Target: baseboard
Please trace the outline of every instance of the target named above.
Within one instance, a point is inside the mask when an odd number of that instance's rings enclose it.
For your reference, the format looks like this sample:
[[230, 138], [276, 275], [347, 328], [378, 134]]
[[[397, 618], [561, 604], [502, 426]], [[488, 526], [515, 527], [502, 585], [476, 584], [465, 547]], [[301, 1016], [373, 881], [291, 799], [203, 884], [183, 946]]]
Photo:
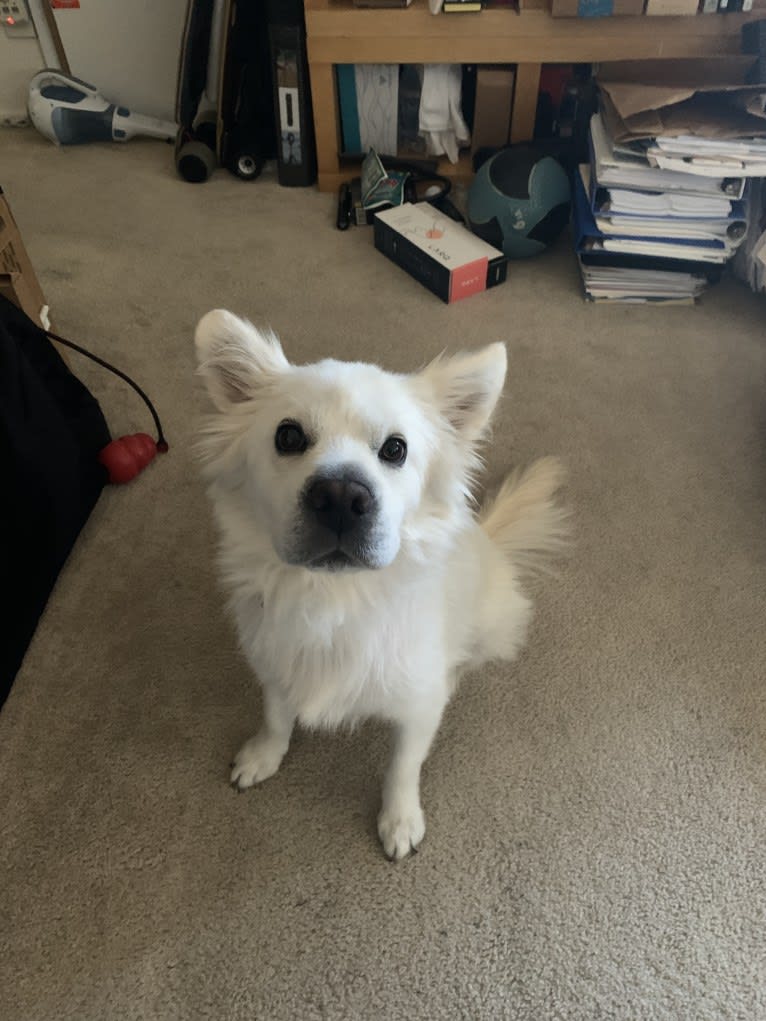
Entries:
[[30, 123], [28, 115], [25, 110], [6, 110], [0, 109], [0, 127], [27, 127]]

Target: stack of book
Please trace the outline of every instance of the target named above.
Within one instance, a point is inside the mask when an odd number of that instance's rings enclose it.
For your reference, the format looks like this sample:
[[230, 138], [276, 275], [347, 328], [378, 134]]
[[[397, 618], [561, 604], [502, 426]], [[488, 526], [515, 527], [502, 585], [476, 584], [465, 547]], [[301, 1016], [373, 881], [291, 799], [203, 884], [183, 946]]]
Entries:
[[[598, 301], [693, 303], [711, 282], [716, 282], [747, 233], [747, 171], [741, 168], [741, 161], [724, 163], [728, 155], [722, 149], [740, 144], [700, 138], [656, 138], [619, 144], [609, 132], [608, 121], [600, 111], [593, 116], [590, 126], [590, 163], [579, 166], [573, 190], [573, 218], [576, 248], [587, 298]], [[766, 140], [754, 144], [753, 161], [766, 157]], [[736, 167], [737, 176], [727, 176], [725, 166]]]

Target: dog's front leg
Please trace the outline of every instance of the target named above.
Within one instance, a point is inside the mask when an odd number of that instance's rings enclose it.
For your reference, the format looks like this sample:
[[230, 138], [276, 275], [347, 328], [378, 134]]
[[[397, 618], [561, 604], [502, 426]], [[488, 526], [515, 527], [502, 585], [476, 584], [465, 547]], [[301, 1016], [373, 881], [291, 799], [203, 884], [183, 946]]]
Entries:
[[263, 685], [264, 720], [258, 733], [241, 747], [234, 761], [231, 774], [231, 783], [239, 789], [243, 790], [267, 779], [277, 771], [287, 750], [295, 720], [294, 714], [277, 688]]
[[420, 772], [440, 723], [446, 699], [419, 708], [405, 719], [397, 722], [393, 755], [384, 781], [381, 811], [378, 818], [378, 833], [386, 855], [394, 861], [400, 860], [418, 847], [425, 835], [425, 823], [420, 801]]

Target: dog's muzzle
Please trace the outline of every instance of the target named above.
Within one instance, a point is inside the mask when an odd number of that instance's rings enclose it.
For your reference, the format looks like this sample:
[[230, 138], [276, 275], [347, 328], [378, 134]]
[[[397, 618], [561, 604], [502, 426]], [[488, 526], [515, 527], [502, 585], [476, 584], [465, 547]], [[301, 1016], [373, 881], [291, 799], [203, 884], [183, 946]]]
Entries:
[[302, 499], [303, 524], [300, 543], [300, 560], [311, 568], [336, 570], [346, 567], [375, 567], [372, 547], [378, 507], [371, 483], [357, 470], [346, 466], [331, 474], [318, 474], [307, 480]]

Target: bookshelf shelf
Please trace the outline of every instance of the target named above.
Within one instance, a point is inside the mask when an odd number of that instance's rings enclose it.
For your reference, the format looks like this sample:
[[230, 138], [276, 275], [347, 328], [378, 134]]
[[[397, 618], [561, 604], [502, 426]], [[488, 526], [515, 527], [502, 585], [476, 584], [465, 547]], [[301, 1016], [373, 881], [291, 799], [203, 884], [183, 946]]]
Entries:
[[[542, 63], [582, 63], [610, 61], [675, 61], [685, 58], [708, 58], [712, 62], [740, 54], [740, 28], [745, 21], [764, 16], [765, 12], [687, 17], [621, 17], [597, 19], [553, 18], [544, 10], [486, 9], [479, 14], [431, 15], [426, 0], [414, 0], [408, 9], [365, 9], [353, 7], [352, 0], [305, 0], [308, 54], [318, 161], [318, 187], [325, 192], [335, 190], [350, 176], [339, 155], [339, 122], [334, 65], [341, 63], [514, 63], [517, 70], [511, 133], [513, 142], [531, 138]], [[462, 159], [455, 168], [444, 160], [442, 169], [459, 177], [470, 176], [470, 163]]]

